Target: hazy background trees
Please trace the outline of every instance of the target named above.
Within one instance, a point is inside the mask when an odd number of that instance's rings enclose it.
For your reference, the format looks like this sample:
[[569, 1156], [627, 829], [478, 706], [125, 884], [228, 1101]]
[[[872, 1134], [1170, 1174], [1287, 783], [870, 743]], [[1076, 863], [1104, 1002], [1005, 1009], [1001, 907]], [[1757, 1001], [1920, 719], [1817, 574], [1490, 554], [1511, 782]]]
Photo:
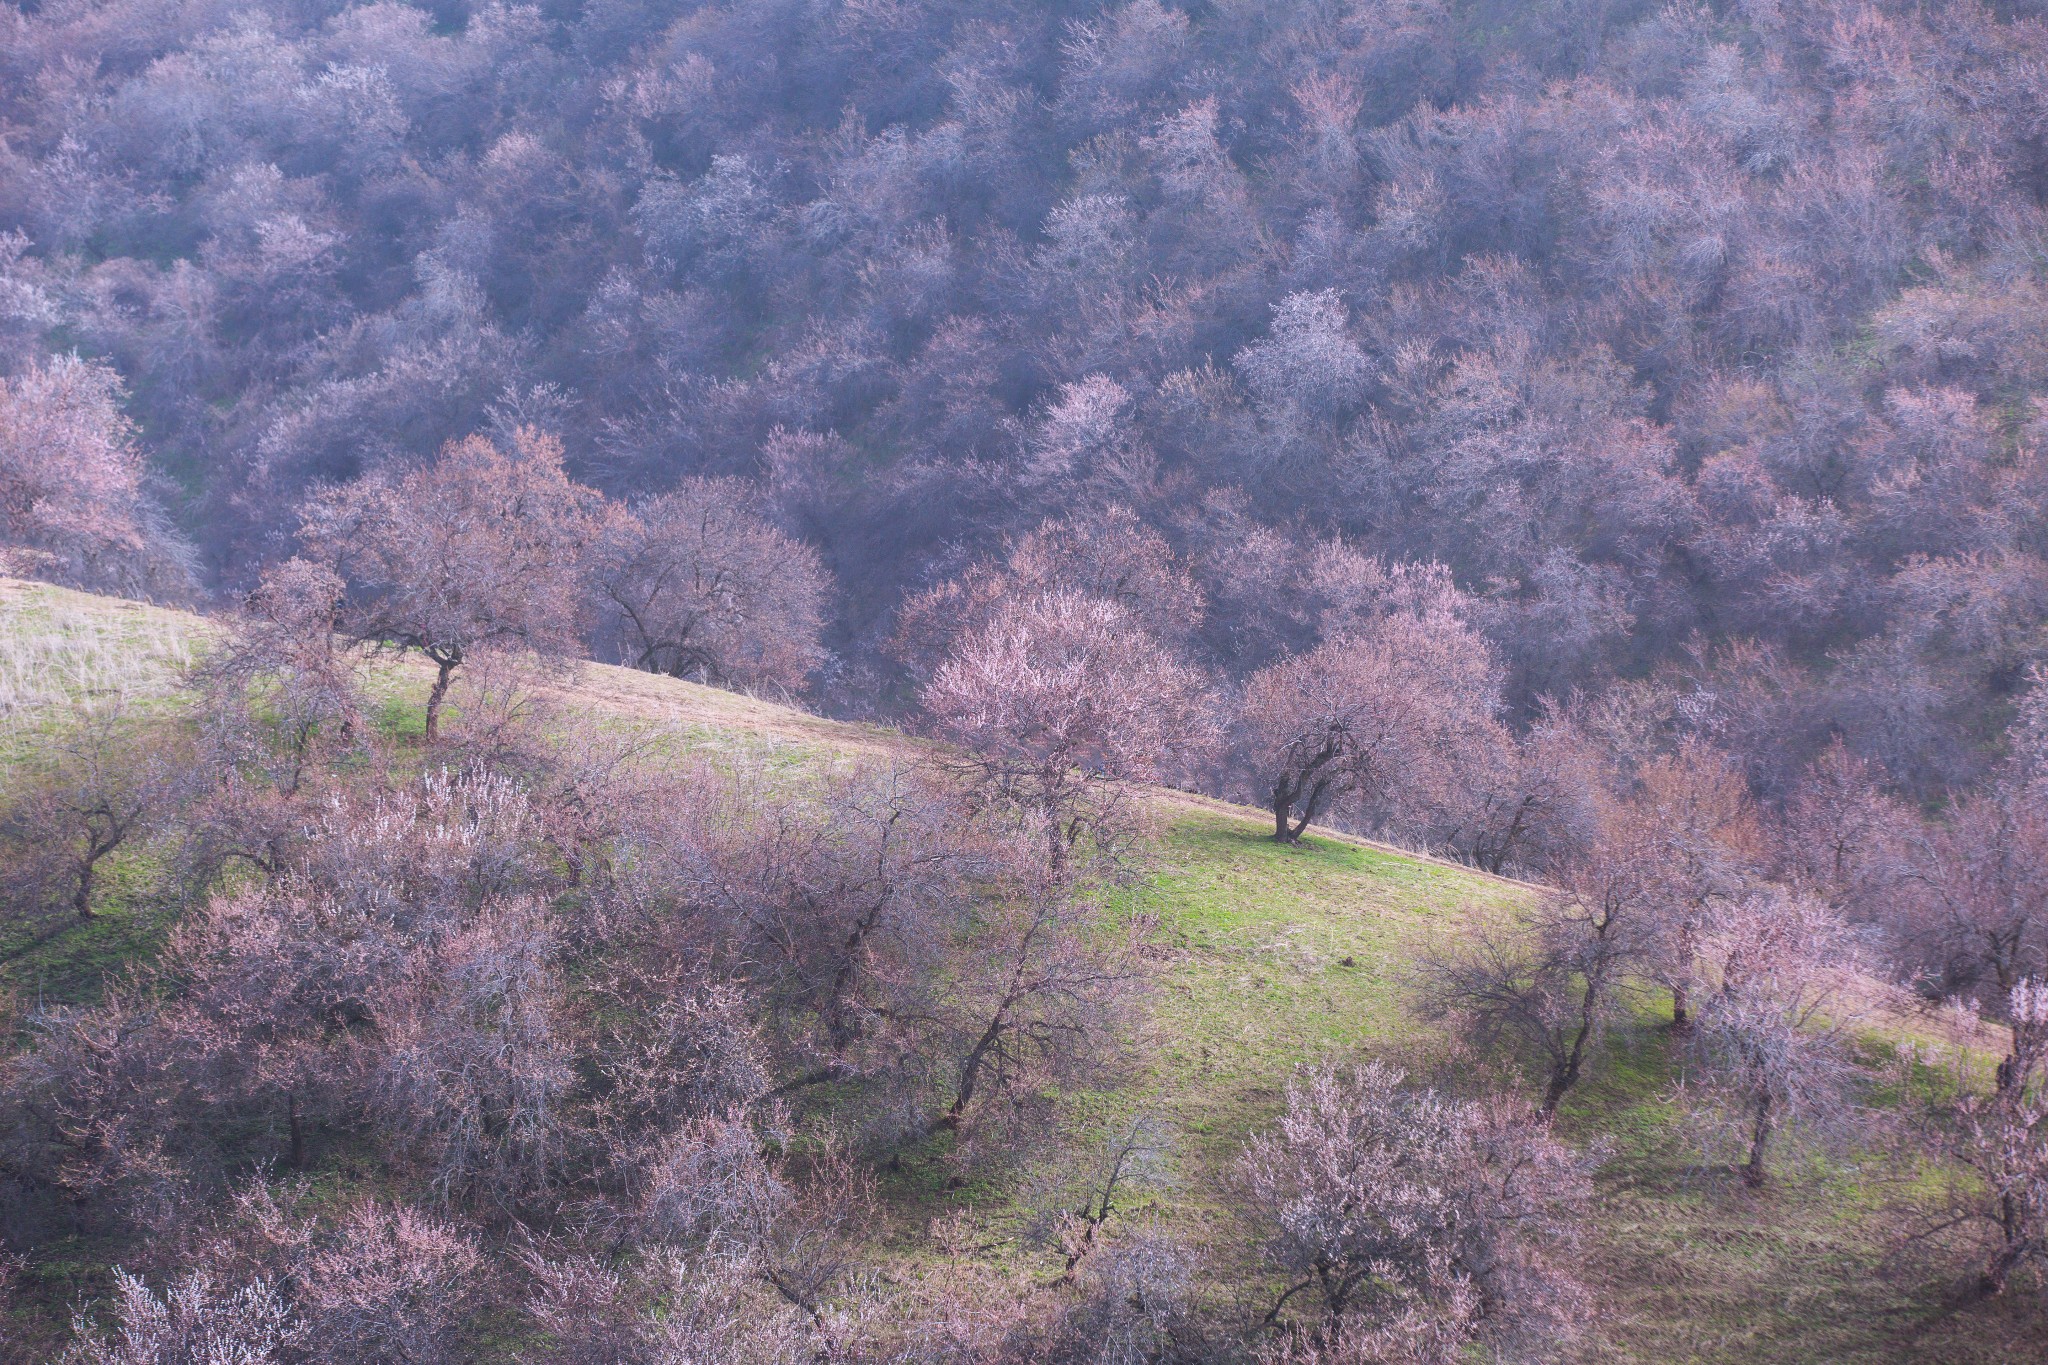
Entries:
[[[1717, 739], [1776, 796], [1833, 742], [1921, 802], [1986, 776], [2048, 616], [2040, 516], [2037, 142], [2028, 128], [2043, 30], [2023, 12], [1833, 0], [1785, 15], [1724, 6], [1452, 11], [1369, 5], [1332, 25], [1280, 0], [1208, 14], [1155, 4], [1007, 7], [946, 0], [889, 18], [837, 6], [801, 23], [760, 5], [576, 11], [495, 4], [440, 13], [385, 2], [260, 15], [39, 7], [9, 17], [0, 191], [0, 529], [17, 567], [134, 592], [241, 591], [293, 550], [294, 510], [311, 489], [371, 475], [394, 487], [450, 442], [531, 427], [561, 442], [566, 476], [633, 507], [599, 543], [607, 609], [581, 622], [596, 653], [756, 688], [812, 682], [838, 711], [905, 713], [935, 659], [934, 621], [986, 611], [998, 576], [1117, 600], [1197, 665], [1236, 682], [1343, 631], [1321, 617], [1335, 544], [1399, 570], [1437, 563], [1500, 664], [1502, 721], [1519, 732], [1555, 703], [1660, 676], [1719, 712]], [[1436, 837], [1480, 851], [1470, 813], [1437, 812]]]

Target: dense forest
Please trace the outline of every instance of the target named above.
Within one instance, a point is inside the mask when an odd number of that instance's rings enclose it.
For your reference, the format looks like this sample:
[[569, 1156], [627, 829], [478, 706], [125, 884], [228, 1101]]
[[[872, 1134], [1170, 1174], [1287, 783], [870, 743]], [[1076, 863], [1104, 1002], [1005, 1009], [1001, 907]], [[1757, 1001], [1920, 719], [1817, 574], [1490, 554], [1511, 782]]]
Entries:
[[[2044, 29], [2027, 5], [1497, 3], [966, 5], [217, 6], [57, 2], [0, 15], [0, 292], [11, 429], [68, 424], [75, 458], [132, 443], [144, 487], [109, 490], [154, 554], [65, 542], [122, 583], [233, 592], [294, 549], [297, 503], [314, 487], [416, 466], [449, 440], [530, 423], [562, 441], [574, 477], [618, 499], [658, 496], [688, 476], [745, 479], [776, 526], [816, 547], [833, 579], [819, 696], [836, 713], [901, 710], [904, 671], [887, 647], [901, 605], [1057, 518], [1088, 527], [1126, 514], [1165, 540], [1204, 600], [1193, 656], [1232, 679], [1312, 643], [1362, 560], [1443, 567], [1503, 663], [1510, 712], [1622, 692], [1735, 750], [1772, 792], [1837, 736], [1918, 801], [1982, 777], [2039, 650], [2044, 605], [2039, 438]], [[42, 496], [34, 459], [7, 451], [9, 525]]]
[[[0, 740], [0, 968], [146, 901], [154, 927], [74, 1000], [0, 990], [0, 1273], [78, 1255], [125, 1266], [67, 1332], [54, 1291], [24, 1299], [27, 1349], [90, 1365], [311, 1360], [1329, 1362], [1543, 1358], [1598, 1298], [1572, 1261], [1598, 1160], [1552, 1130], [1624, 1021], [1658, 1013], [1687, 1078], [1674, 1093], [1753, 1195], [1784, 1180], [1796, 1154], [1894, 1147], [1967, 1177], [1939, 1243], [1985, 1298], [2048, 1277], [2048, 112], [2048, 4], [1883, 0], [1127, 0], [545, 0], [539, 4], [309, 0], [14, 0], [0, 8], [0, 573], [212, 613], [218, 633], [176, 683], [178, 722], [125, 702]], [[1280, 1299], [1254, 1328], [1200, 1298], [1198, 1256], [1163, 1234], [1111, 1235], [1120, 1184], [1156, 1145], [1139, 1119], [1062, 1224], [1061, 1307], [891, 1298], [864, 1277], [880, 1187], [923, 1161], [955, 1183], [1040, 1178], [1060, 1105], [1117, 1070], [1150, 975], [1145, 925], [1103, 926], [1146, 875], [1154, 786], [1250, 802], [1285, 849], [1322, 824], [1543, 885], [1521, 913], [1435, 945], [1398, 983], [1413, 1014], [1519, 1079], [1483, 1090], [1373, 1061], [1303, 1070], [1230, 1179]], [[902, 727], [918, 744], [855, 774], [697, 761], [531, 700], [590, 659]], [[1927, 1078], [1886, 1073], [1849, 1023], [1848, 975], [1999, 1030], [1995, 1075], [1928, 1099], [1925, 1126], [1858, 1123]]]

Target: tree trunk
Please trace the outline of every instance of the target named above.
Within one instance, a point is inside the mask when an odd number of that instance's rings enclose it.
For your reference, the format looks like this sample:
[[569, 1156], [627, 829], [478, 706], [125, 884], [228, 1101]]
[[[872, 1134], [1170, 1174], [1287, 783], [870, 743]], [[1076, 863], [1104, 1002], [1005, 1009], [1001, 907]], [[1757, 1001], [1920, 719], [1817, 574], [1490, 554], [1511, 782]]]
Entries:
[[[1290, 786], [1280, 783], [1276, 784], [1274, 799], [1275, 827], [1274, 841], [1286, 844], [1298, 844], [1317, 812], [1328, 786], [1327, 780], [1311, 784], [1305, 777], [1301, 783]], [[1295, 801], [1303, 797], [1305, 788], [1307, 792], [1300, 819], [1291, 821], [1289, 817]]]
[[1743, 1171], [1744, 1184], [1753, 1189], [1760, 1188], [1767, 1182], [1768, 1175], [1765, 1160], [1768, 1144], [1774, 1130], [1773, 1106], [1766, 1096], [1757, 1101], [1749, 1157]]
[[88, 922], [95, 918], [91, 907], [91, 897], [95, 880], [96, 858], [90, 854], [79, 865], [78, 883], [73, 899], [73, 908], [77, 919], [81, 922]]
[[1586, 1050], [1592, 1034], [1600, 999], [1600, 983], [1596, 976], [1588, 975], [1582, 996], [1580, 1024], [1567, 1054], [1554, 1066], [1540, 1113], [1547, 1117], [1554, 1114], [1565, 1093], [1575, 1084], [1580, 1075]]
[[1690, 1032], [1692, 1024], [1689, 1002], [1689, 988], [1681, 984], [1672, 986], [1673, 1005], [1672, 1010], [1672, 1023], [1674, 1033], [1683, 1034]]
[[960, 1080], [955, 1098], [946, 1113], [934, 1125], [938, 1128], [951, 1129], [959, 1126], [978, 1086], [979, 1074], [989, 1051], [1000, 1038], [1007, 1025], [1007, 1005], [997, 1014], [962, 1065]]
[[1999, 1249], [1980, 1277], [1978, 1286], [1981, 1296], [1990, 1297], [2003, 1293], [2011, 1273], [2026, 1259], [2029, 1249], [2028, 1240], [2025, 1236], [2020, 1205], [2014, 1195], [2008, 1192], [2001, 1195], [1999, 1202], [1999, 1219], [2002, 1242]]
[[425, 719], [425, 740], [430, 743], [437, 741], [439, 714], [457, 664], [452, 660], [437, 660], [438, 671], [436, 680], [429, 694]]
[[1554, 1115], [1565, 1094], [1575, 1085], [1581, 1070], [1582, 1053], [1585, 1034], [1582, 1032], [1570, 1055], [1553, 1068], [1540, 1111], [1547, 1118]]
[[1272, 837], [1276, 843], [1291, 843], [1289, 814], [1292, 802], [1292, 794], [1284, 779], [1275, 784], [1272, 800], [1272, 807], [1274, 815], [1274, 832]]

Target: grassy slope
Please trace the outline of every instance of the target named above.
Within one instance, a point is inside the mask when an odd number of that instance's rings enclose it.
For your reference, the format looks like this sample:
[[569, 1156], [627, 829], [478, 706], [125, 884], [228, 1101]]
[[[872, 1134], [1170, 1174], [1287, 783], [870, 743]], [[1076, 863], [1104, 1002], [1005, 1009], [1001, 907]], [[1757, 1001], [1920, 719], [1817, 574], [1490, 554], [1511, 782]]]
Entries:
[[[1153, 873], [1132, 898], [1158, 921], [1154, 949], [1163, 973], [1143, 1036], [1141, 1061], [1122, 1094], [1096, 1097], [1102, 1115], [1144, 1109], [1162, 1117], [1176, 1136], [1174, 1190], [1158, 1204], [1184, 1235], [1213, 1248], [1226, 1292], [1256, 1293], [1256, 1272], [1227, 1249], [1243, 1243], [1215, 1191], [1245, 1133], [1269, 1120], [1291, 1068], [1323, 1056], [1426, 1055], [1435, 1050], [1402, 1013], [1401, 964], [1468, 910], [1509, 906], [1529, 888], [1344, 838], [1312, 838], [1293, 851], [1273, 846], [1254, 812], [1164, 792], [1154, 802], [1162, 833]], [[1689, 1166], [1668, 1100], [1667, 1044], [1651, 1022], [1620, 1036], [1600, 1080], [1569, 1104], [1563, 1122], [1572, 1138], [1609, 1144], [1590, 1256], [1606, 1313], [1585, 1344], [1585, 1359], [1622, 1362], [2008, 1361], [2048, 1358], [2048, 1343], [2004, 1306], [1944, 1311], [1941, 1285], [1888, 1264], [1895, 1221], [1885, 1183], [1851, 1165], [1814, 1173], [1761, 1201]], [[206, 624], [177, 614], [0, 579], [0, 762], [19, 762], [78, 697], [126, 695], [145, 713], [174, 676], [168, 664], [204, 640]], [[591, 665], [557, 697], [568, 706], [656, 725], [680, 745], [771, 750], [795, 763], [868, 757], [901, 744], [888, 730], [839, 724], [745, 697]], [[80, 990], [111, 961], [148, 940], [148, 928], [116, 909], [99, 923], [20, 956], [0, 970], [16, 989], [55, 982]], [[947, 1200], [961, 1204], [977, 1245], [1014, 1229], [1015, 1216], [972, 1189], [949, 1194], [906, 1178], [894, 1184], [902, 1271], [934, 1271], [941, 1256], [922, 1228]], [[380, 672], [392, 728], [413, 728], [423, 683], [409, 668]], [[1021, 1265], [1023, 1251], [994, 1252]]]

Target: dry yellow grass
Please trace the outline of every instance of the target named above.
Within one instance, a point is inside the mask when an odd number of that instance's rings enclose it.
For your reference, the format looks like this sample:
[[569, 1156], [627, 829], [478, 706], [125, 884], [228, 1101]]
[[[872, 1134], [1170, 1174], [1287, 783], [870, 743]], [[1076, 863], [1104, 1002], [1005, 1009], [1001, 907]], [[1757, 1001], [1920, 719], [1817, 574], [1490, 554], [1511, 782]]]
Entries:
[[160, 695], [169, 690], [210, 628], [199, 617], [14, 579], [0, 578], [0, 734], [18, 733], [45, 723], [50, 711]]

